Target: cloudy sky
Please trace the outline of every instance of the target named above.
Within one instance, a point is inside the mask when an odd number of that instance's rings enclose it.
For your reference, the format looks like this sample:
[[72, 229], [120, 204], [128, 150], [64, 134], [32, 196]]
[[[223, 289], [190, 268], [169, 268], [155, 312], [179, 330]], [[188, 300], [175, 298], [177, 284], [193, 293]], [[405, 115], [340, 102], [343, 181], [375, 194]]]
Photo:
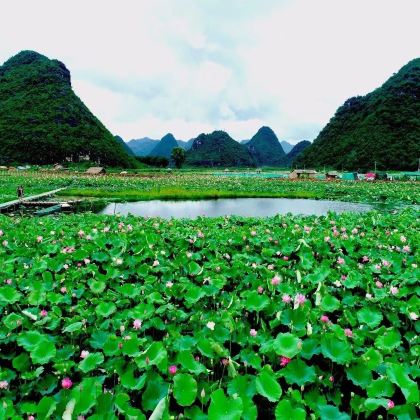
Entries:
[[226, 130], [237, 140], [250, 138], [262, 124], [271, 126], [280, 138], [294, 143], [303, 139], [313, 140], [335, 111], [348, 97], [365, 94], [381, 84], [408, 61], [420, 55], [420, 32], [418, 21], [420, 14], [420, 0], [109, 0], [72, 0], [67, 2], [56, 0], [13, 0], [3, 4], [0, 19], [0, 63], [23, 49], [31, 49], [64, 62], [71, 72], [73, 86], [77, 94], [114, 134], [119, 134], [126, 140], [148, 136], [156, 139], [171, 131], [179, 140], [195, 137], [198, 133], [221, 129]]

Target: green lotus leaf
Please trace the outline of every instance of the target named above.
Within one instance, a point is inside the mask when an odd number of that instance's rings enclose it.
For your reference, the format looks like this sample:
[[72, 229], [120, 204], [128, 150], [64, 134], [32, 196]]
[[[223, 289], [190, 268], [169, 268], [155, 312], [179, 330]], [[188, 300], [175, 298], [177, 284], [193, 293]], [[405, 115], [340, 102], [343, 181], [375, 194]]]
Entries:
[[353, 356], [351, 349], [348, 343], [333, 336], [329, 335], [325, 336], [321, 339], [321, 351], [324, 356], [339, 364], [344, 364], [350, 362]]
[[401, 341], [401, 335], [397, 330], [393, 329], [389, 329], [375, 339], [375, 347], [380, 350], [381, 350], [385, 353], [390, 353], [400, 345]]
[[255, 291], [248, 293], [245, 303], [245, 308], [250, 311], [257, 311], [257, 312], [261, 311], [269, 305], [270, 301], [268, 297]]
[[0, 304], [5, 304], [5, 305], [9, 304], [13, 304], [20, 300], [22, 294], [19, 292], [14, 288], [10, 286], [3, 286], [5, 287], [0, 287]]
[[211, 394], [211, 400], [208, 412], [208, 419], [211, 420], [240, 420], [243, 410], [243, 405], [241, 397], [233, 398], [227, 398], [224, 393], [222, 389], [218, 389]]
[[296, 359], [287, 364], [287, 366], [281, 370], [281, 373], [289, 384], [296, 384], [301, 386], [307, 383], [314, 382], [316, 378], [316, 374], [315, 370], [313, 366], [308, 366], [306, 363], [299, 359]]
[[259, 394], [265, 397], [272, 402], [278, 401], [282, 393], [282, 390], [273, 372], [267, 364], [260, 372], [256, 379], [256, 389]]
[[297, 355], [301, 350], [300, 346], [301, 342], [299, 338], [294, 335], [290, 333], [281, 333], [277, 335], [277, 336], [273, 345], [274, 350], [279, 356], [283, 356], [291, 358]]
[[275, 412], [276, 420], [306, 420], [306, 411], [302, 408], [293, 408], [293, 407], [289, 399], [284, 399], [278, 403], [276, 407]]
[[194, 401], [196, 397], [197, 393], [197, 383], [195, 379], [189, 374], [178, 374], [174, 376], [174, 383], [173, 394], [178, 404], [182, 406], [190, 406]]
[[338, 299], [330, 295], [327, 295], [322, 298], [321, 303], [321, 309], [328, 312], [333, 312], [339, 308], [340, 307], [340, 303]]
[[79, 321], [80, 322], [75, 322], [71, 324], [70, 324], [63, 329], [63, 333], [67, 332], [71, 333], [77, 331], [81, 329], [83, 325], [83, 323]]
[[108, 317], [113, 314], [116, 310], [116, 307], [114, 303], [110, 302], [101, 302], [96, 308], [96, 313], [100, 316], [104, 317]]
[[419, 397], [419, 393], [417, 385], [409, 376], [404, 365], [394, 364], [389, 364], [386, 370], [389, 380], [400, 388], [406, 399], [407, 403], [418, 403]]
[[102, 353], [98, 352], [94, 353], [91, 353], [84, 359], [80, 362], [78, 366], [81, 371], [85, 373], [89, 372], [97, 368], [97, 366], [102, 364], [104, 360], [104, 357]]
[[363, 308], [357, 312], [357, 317], [359, 321], [360, 322], [366, 324], [371, 328], [373, 328], [379, 325], [382, 320], [383, 316], [381, 312], [373, 307], [368, 307]]

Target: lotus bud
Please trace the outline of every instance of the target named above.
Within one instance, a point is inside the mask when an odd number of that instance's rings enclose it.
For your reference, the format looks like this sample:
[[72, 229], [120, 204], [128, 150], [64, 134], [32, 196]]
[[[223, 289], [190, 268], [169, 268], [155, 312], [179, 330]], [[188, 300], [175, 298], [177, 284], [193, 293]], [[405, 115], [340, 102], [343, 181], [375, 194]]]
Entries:
[[204, 399], [206, 394], [204, 389], [204, 387], [201, 391], [200, 395], [202, 399]]

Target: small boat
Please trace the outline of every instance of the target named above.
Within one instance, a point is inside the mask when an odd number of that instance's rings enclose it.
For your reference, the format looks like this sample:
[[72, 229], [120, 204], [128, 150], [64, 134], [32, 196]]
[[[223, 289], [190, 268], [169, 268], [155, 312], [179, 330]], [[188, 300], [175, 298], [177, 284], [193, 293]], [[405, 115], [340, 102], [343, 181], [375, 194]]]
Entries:
[[62, 204], [57, 204], [52, 206], [36, 211], [35, 214], [36, 216], [40, 216], [40, 217], [48, 215], [59, 212], [62, 210]]

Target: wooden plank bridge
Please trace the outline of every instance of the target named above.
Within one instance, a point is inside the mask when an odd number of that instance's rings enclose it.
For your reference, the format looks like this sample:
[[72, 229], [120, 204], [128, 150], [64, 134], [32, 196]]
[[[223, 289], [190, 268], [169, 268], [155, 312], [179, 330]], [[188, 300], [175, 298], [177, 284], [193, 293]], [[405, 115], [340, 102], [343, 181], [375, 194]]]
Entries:
[[8, 202], [2, 203], [0, 203], [0, 213], [6, 211], [19, 205], [25, 205], [25, 204], [41, 198], [50, 196], [56, 194], [56, 193], [65, 189], [65, 187], [61, 188], [50, 191], [35, 195], [21, 198], [22, 199], [13, 200]]

